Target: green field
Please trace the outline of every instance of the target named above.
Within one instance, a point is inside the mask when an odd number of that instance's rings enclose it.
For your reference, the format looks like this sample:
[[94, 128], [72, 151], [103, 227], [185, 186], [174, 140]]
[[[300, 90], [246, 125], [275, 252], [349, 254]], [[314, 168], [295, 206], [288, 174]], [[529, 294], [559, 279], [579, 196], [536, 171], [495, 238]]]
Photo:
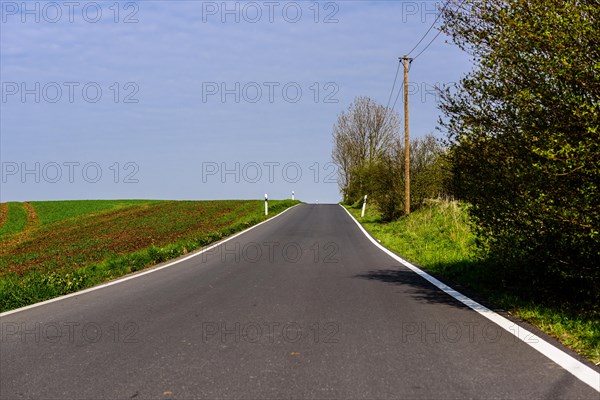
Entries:
[[468, 289], [468, 295], [477, 295], [476, 299], [504, 309], [511, 314], [536, 326], [541, 330], [562, 342], [596, 364], [600, 363], [600, 316], [598, 310], [582, 310], [571, 304], [561, 307], [532, 300], [527, 294], [513, 289], [509, 280], [499, 274], [492, 263], [486, 262], [486, 255], [477, 250], [475, 238], [470, 228], [466, 206], [457, 202], [439, 201], [431, 201], [427, 206], [413, 213], [409, 217], [390, 222], [383, 222], [376, 210], [369, 206], [364, 218], [360, 217], [360, 208], [347, 208], [375, 238], [381, 241], [384, 246], [440, 278], [459, 290]]
[[1, 237], [7, 234], [18, 232], [24, 230], [27, 224], [27, 213], [22, 203], [12, 202], [2, 204], [2, 225], [0, 225], [0, 237]]
[[[179, 256], [200, 248], [266, 219], [262, 201], [163, 201], [141, 200], [93, 200], [89, 201], [52, 201], [21, 203], [3, 203], [0, 231], [0, 311], [16, 308], [89, 287]], [[287, 200], [269, 202], [270, 217], [299, 202]]]

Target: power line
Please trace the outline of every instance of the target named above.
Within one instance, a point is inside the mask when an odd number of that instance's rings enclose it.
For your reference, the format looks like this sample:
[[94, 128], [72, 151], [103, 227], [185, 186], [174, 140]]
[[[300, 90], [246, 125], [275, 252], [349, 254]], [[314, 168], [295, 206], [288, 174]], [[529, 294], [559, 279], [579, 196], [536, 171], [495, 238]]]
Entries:
[[[407, 54], [406, 57], [412, 53], [423, 41], [434, 27], [437, 22], [441, 16], [449, 6], [452, 0], [447, 0], [443, 6], [433, 22], [428, 29], [423, 35], [420, 39]], [[399, 62], [390, 94], [386, 107], [383, 121], [387, 120], [386, 119], [388, 114], [390, 102], [393, 95], [400, 67], [401, 62]], [[416, 56], [409, 60], [408, 68], [407, 72], [409, 72], [412, 65], [412, 61], [416, 59], [424, 52], [429, 48], [431, 44], [435, 41], [442, 31], [438, 30], [437, 34], [433, 38]], [[391, 110], [394, 110], [403, 88], [405, 84], [403, 82], [394, 100]], [[457, 6], [457, 10], [459, 9], [466, 0], [462, 0]]]
[[393, 96], [394, 91], [398, 76], [401, 63], [399, 61], [394, 80], [390, 93], [387, 104], [385, 108], [383, 117], [382, 122], [382, 126], [385, 126], [389, 111], [389, 105]]
[[[413, 48], [409, 53], [409, 54], [418, 46], [433, 27], [439, 18], [443, 13], [449, 4], [451, 0], [448, 0], [443, 8], [436, 18], [435, 20], [428, 30], [418, 43]], [[442, 30], [438, 30], [438, 32], [428, 44], [412, 59], [414, 60], [420, 56], [437, 38], [440, 34], [441, 34]], [[466, 0], [462, 0], [458, 5], [456, 9], [460, 9], [462, 5]]]
[[393, 84], [388, 100], [386, 107], [386, 111], [389, 106], [391, 99], [393, 95], [394, 89], [396, 84], [399, 71], [400, 67], [400, 62], [399, 60]]
[[419, 45], [425, 38], [433, 28], [439, 19], [440, 17], [448, 6], [450, 4], [451, 0], [447, 0], [444, 6], [434, 21], [429, 28], [417, 43], [406, 55], [410, 55]]
[[442, 31], [440, 29], [438, 32], [430, 42], [412, 59], [414, 60], [416, 59], [435, 41]]

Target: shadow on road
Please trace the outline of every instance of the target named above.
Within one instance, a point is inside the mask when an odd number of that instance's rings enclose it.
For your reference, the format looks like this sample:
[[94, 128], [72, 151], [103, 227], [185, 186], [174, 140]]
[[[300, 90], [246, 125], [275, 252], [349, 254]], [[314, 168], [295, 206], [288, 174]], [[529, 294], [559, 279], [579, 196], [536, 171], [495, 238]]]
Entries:
[[355, 275], [355, 277], [365, 279], [383, 282], [396, 285], [405, 286], [405, 292], [415, 298], [416, 300], [432, 304], [445, 304], [459, 308], [468, 309], [466, 306], [430, 283], [415, 273], [407, 269], [382, 269], [378, 270], [371, 270], [365, 273]]

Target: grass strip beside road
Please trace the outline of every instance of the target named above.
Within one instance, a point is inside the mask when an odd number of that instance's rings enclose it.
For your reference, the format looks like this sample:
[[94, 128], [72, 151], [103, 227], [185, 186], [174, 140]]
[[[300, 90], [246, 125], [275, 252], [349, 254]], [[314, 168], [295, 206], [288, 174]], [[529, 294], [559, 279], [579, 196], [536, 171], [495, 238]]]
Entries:
[[457, 202], [441, 201], [436, 200], [407, 217], [391, 222], [384, 222], [373, 207], [368, 207], [364, 218], [360, 218], [361, 208], [346, 207], [372, 236], [381, 241], [384, 246], [461, 291], [466, 287], [467, 295], [477, 295], [476, 299], [506, 310], [512, 315], [535, 326], [597, 365], [600, 363], [600, 310], [582, 310], [571, 304], [561, 307], [535, 301], [525, 294], [511, 289], [510, 282], [500, 283], [499, 273], [494, 268], [494, 264], [487, 261], [476, 246], [476, 239], [471, 230], [466, 206]]
[[192, 252], [265, 220], [300, 202], [289, 200], [273, 200], [269, 202], [269, 217], [264, 216], [264, 201], [142, 201], [105, 201], [31, 202], [41, 222], [25, 236], [16, 231], [1, 236], [0, 259], [0, 312], [28, 305], [87, 288]]

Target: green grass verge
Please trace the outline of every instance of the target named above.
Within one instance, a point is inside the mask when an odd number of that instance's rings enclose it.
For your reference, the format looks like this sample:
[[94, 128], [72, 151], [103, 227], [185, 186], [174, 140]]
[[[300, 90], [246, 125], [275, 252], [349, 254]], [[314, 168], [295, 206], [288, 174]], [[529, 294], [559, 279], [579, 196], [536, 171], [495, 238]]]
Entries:
[[8, 207], [7, 215], [5, 223], [0, 227], [0, 236], [10, 234], [17, 233], [23, 230], [27, 223], [27, 214], [24, 208], [22, 203], [14, 202], [7, 203]]
[[[138, 201], [130, 202], [111, 201], [106, 203], [64, 202], [54, 204], [31, 202], [42, 221], [47, 221], [36, 227], [24, 240], [13, 234], [2, 238], [2, 248], [0, 252], [0, 311], [10, 310], [90, 287], [180, 256], [208, 245], [265, 220], [263, 201], [181, 201]], [[269, 201], [269, 218], [300, 202], [289, 200]]]
[[522, 293], [511, 290], [507, 283], [499, 284], [499, 279], [505, 279], [476, 247], [475, 236], [471, 233], [466, 206], [457, 202], [439, 201], [431, 201], [428, 206], [396, 221], [384, 222], [373, 207], [368, 207], [364, 218], [360, 217], [360, 208], [346, 207], [366, 229], [386, 247], [435, 275], [467, 288], [486, 301], [507, 311], [517, 317], [534, 325], [596, 364], [600, 363], [600, 315], [598, 310], [582, 310], [571, 304], [559, 307], [534, 301]]

